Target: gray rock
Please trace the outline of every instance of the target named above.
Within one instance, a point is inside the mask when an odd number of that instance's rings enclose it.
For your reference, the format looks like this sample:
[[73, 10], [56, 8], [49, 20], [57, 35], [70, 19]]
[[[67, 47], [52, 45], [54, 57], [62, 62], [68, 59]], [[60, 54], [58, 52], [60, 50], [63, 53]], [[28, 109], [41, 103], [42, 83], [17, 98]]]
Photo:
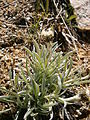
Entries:
[[82, 30], [89, 30], [90, 32], [90, 0], [70, 0], [71, 4], [75, 10], [75, 14], [77, 15], [77, 19], [78, 27]]

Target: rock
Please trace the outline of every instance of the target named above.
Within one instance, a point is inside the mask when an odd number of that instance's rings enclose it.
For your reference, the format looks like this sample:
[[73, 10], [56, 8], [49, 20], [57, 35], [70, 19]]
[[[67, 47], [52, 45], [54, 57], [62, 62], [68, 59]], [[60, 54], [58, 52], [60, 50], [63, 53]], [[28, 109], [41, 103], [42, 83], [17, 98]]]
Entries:
[[54, 31], [50, 28], [46, 29], [48, 30], [43, 29], [41, 33], [41, 36], [43, 36], [47, 37], [52, 36], [53, 38], [54, 34]]
[[70, 0], [70, 2], [75, 11], [76, 16], [77, 14], [77, 19], [76, 20], [78, 24], [78, 28], [80, 33], [81, 33], [81, 37], [85, 39], [84, 40], [86, 39], [89, 43], [90, 41], [90, 0]]
[[78, 26], [82, 29], [90, 30], [90, 0], [82, 0], [84, 1], [80, 0], [70, 0], [71, 4], [75, 10], [76, 15], [77, 13], [77, 18]]
[[0, 53], [0, 59], [4, 56], [2, 55], [4, 54]]

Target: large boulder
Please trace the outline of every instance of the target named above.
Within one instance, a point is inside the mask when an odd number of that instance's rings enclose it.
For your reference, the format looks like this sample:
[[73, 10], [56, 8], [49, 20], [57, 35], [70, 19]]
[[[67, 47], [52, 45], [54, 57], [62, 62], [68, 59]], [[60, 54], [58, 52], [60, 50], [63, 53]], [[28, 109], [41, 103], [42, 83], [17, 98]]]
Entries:
[[88, 30], [89, 29], [90, 31], [90, 0], [70, 0], [71, 4], [75, 10], [75, 12], [77, 15], [77, 19], [78, 25], [80, 28]]
[[77, 19], [76, 20], [78, 24], [79, 32], [80, 30], [83, 34], [83, 37], [86, 35], [87, 38], [90, 43], [90, 0], [70, 0], [71, 4], [75, 11], [76, 16], [77, 14]]

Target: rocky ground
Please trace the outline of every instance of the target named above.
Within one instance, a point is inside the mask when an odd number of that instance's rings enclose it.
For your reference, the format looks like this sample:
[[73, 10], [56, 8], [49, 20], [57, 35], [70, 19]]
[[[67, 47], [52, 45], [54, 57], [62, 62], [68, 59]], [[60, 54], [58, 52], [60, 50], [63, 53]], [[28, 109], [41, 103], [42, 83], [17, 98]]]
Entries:
[[[25, 51], [23, 50], [23, 46], [29, 46], [29, 43], [31, 43], [30, 39], [29, 28], [33, 27], [32, 26], [33, 20], [36, 19], [36, 15], [37, 16], [35, 12], [33, 1], [27, 0], [18, 0], [20, 1], [14, 0], [0, 0], [0, 86], [5, 86], [3, 87], [9, 88], [10, 86], [10, 77], [13, 78], [15, 77], [15, 74], [20, 72], [19, 64], [20, 65], [25, 66], [26, 59], [25, 58]], [[80, 38], [81, 44], [77, 44], [79, 59], [80, 60], [76, 59], [76, 56], [73, 57], [74, 63], [73, 67], [78, 67], [82, 65], [83, 65], [83, 70], [85, 75], [89, 74], [90, 70], [90, 44], [85, 40], [86, 38], [86, 34], [84, 33], [85, 34], [84, 41], [81, 40], [81, 38]], [[86, 21], [89, 23], [90, 23], [90, 19], [89, 8], [90, 3], [88, 3], [87, 3], [90, 0], [87, 0], [87, 2], [85, 1], [85, 4], [86, 6], [79, 4], [83, 7], [78, 6], [74, 9], [76, 9], [77, 14], [79, 14], [78, 21], [79, 19], [79, 25], [83, 24], [85, 23], [80, 23]], [[6, 106], [0, 103], [0, 111], [6, 108], [7, 106], [6, 104]], [[85, 90], [89, 90], [90, 92], [90, 87], [89, 85], [86, 87], [84, 87]], [[87, 23], [87, 27], [86, 29], [86, 25], [84, 29], [86, 31], [89, 26], [90, 29], [90, 24], [88, 25]], [[83, 20], [81, 19], [80, 19], [82, 15], [86, 15], [87, 17], [83, 16]], [[83, 14], [83, 8], [85, 12], [87, 14]], [[88, 35], [88, 40], [90, 43], [90, 38]], [[87, 4], [88, 4], [88, 7], [86, 11], [86, 8]], [[88, 112], [90, 112], [89, 106], [88, 108]], [[80, 31], [84, 31], [82, 30], [79, 28]], [[86, 119], [89, 120], [89, 117]], [[79, 10], [78, 13], [77, 10], [78, 10]], [[82, 12], [79, 12], [80, 10]], [[74, 0], [70, 0], [72, 1]], [[42, 39], [41, 40], [42, 42]]]

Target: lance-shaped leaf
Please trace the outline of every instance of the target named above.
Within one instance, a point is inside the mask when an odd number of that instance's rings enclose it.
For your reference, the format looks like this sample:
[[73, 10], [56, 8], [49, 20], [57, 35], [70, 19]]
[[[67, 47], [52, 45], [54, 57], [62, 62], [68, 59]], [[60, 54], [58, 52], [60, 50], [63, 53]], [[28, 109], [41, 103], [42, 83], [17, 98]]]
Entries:
[[32, 79], [32, 85], [34, 94], [36, 98], [38, 97], [39, 93], [39, 85], [35, 82], [36, 81]]

